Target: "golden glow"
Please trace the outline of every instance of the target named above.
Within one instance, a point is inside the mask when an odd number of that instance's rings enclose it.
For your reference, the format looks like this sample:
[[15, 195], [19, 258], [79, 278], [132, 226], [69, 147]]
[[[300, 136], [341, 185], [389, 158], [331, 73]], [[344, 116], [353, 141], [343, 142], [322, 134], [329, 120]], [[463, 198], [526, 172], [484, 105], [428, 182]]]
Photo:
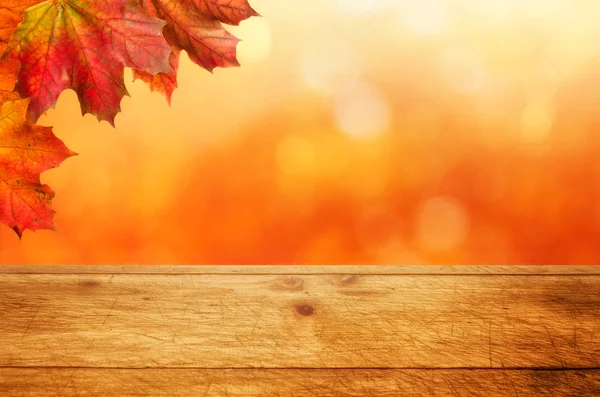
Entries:
[[415, 264], [600, 263], [600, 167], [597, 160], [600, 153], [600, 3], [596, 0], [309, 0], [298, 2], [250, 0], [262, 16], [229, 29], [243, 40], [239, 47], [240, 69], [218, 69], [213, 75], [192, 64], [184, 53], [172, 107], [127, 72], [126, 79], [131, 96], [124, 99], [116, 130], [88, 115], [81, 118], [75, 92], [63, 93], [56, 108], [41, 119], [79, 155], [41, 176], [58, 193], [54, 201], [56, 231], [25, 232], [21, 243], [10, 229], [0, 226], [0, 264], [183, 264], [398, 263]]

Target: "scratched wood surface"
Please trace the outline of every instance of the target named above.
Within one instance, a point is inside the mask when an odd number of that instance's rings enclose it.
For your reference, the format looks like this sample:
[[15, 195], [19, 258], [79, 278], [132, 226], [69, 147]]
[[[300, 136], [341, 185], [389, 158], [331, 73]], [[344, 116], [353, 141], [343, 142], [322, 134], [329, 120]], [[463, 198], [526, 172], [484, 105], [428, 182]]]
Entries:
[[590, 267], [335, 267], [166, 267], [0, 267], [0, 396], [189, 396], [196, 395], [219, 396], [422, 396], [600, 396], [600, 268]]

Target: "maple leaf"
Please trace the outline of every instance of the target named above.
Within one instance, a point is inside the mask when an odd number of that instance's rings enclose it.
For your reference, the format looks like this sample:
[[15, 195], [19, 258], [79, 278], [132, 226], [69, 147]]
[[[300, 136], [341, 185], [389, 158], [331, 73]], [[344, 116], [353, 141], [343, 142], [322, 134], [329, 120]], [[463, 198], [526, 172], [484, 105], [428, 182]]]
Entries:
[[222, 24], [238, 25], [242, 21], [252, 16], [260, 16], [257, 12], [251, 8], [247, 0], [141, 0], [142, 7], [150, 15], [163, 19], [167, 22], [163, 32], [166, 39], [173, 48], [171, 58], [172, 71], [165, 73], [161, 73], [155, 76], [134, 69], [134, 78], [139, 78], [148, 83], [152, 91], [158, 91], [165, 94], [169, 103], [173, 91], [177, 85], [176, 80], [178, 59], [180, 50], [185, 50], [192, 61], [211, 72], [216, 67], [224, 67], [239, 66], [236, 56], [236, 50], [238, 39], [226, 31]]
[[0, 104], [10, 100], [17, 100], [21, 98], [17, 93], [13, 91], [17, 75], [21, 66], [18, 61], [5, 60], [0, 62]]
[[22, 20], [24, 11], [31, 6], [40, 2], [40, 0], [0, 0], [0, 54], [4, 51], [8, 42], [16, 27]]
[[171, 50], [161, 33], [166, 22], [145, 14], [136, 0], [46, 0], [25, 10], [22, 21], [13, 33], [5, 51], [5, 57], [19, 60], [22, 65], [16, 88], [21, 96], [31, 98], [29, 109], [30, 120], [34, 122], [48, 109], [54, 107], [61, 92], [71, 87], [77, 94], [81, 105], [82, 114], [91, 113], [97, 116], [99, 120], [106, 120], [114, 126], [114, 117], [120, 110], [120, 103], [123, 96], [128, 95], [123, 78], [124, 67], [131, 67], [152, 74], [171, 71], [168, 60]]
[[240, 22], [252, 16], [260, 16], [249, 4], [247, 0], [191, 0], [195, 8], [195, 11], [203, 15], [207, 18], [213, 18], [230, 25], [239, 25]]
[[148, 84], [151, 90], [163, 93], [166, 97], [169, 104], [171, 103], [171, 98], [174, 91], [177, 86], [177, 73], [179, 62], [179, 55], [180, 51], [175, 48], [169, 57], [169, 62], [172, 70], [168, 73], [159, 73], [155, 75], [135, 69], [133, 69], [133, 74], [134, 80], [140, 79]]
[[60, 165], [66, 158], [76, 155], [65, 146], [52, 132], [52, 128], [34, 125], [27, 122], [27, 109], [31, 99], [20, 99], [16, 93], [11, 92], [20, 66], [13, 61], [1, 61], [0, 66], [0, 105], [0, 222], [5, 223], [15, 231], [20, 239], [24, 230], [53, 229], [52, 219], [55, 212], [51, 207], [51, 201], [55, 194], [49, 186], [41, 184], [39, 177], [42, 172]]

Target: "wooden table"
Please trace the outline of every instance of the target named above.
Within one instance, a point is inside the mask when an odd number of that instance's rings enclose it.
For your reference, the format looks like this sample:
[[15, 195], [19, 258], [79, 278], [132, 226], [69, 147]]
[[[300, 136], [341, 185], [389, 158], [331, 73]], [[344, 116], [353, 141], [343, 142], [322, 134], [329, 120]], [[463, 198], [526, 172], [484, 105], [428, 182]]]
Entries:
[[519, 396], [600, 396], [600, 267], [249, 267], [105, 267], [0, 267], [0, 396], [307, 396]]

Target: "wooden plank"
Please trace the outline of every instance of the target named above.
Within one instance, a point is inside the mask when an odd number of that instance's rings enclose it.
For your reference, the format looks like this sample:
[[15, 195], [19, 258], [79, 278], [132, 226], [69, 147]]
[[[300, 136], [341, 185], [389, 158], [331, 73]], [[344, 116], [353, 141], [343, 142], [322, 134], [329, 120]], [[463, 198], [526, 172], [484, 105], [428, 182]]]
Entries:
[[137, 370], [117, 369], [77, 369], [0, 369], [0, 394], [4, 397], [21, 397], [42, 396], [47, 397], [104, 396], [145, 396], [150, 395], [158, 397], [219, 396], [241, 397], [264, 396], [324, 397], [353, 396], [401, 397], [406, 396], [473, 396], [516, 397], [573, 396], [583, 397], [600, 395], [600, 371], [478, 370], [333, 370], [329, 369], [301, 370], [297, 369], [277, 370], [256, 370], [150, 369]]
[[107, 265], [81, 266], [77, 265], [59, 266], [26, 266], [0, 265], [0, 274], [243, 274], [266, 275], [340, 274], [376, 275], [380, 274], [399, 275], [403, 274], [412, 275], [471, 275], [547, 275], [600, 275], [600, 266], [550, 265], [522, 266], [482, 266], [474, 265], [452, 266], [430, 266], [360, 265], [353, 266], [341, 265], [315, 266], [297, 266], [293, 265], [277, 266], [270, 265], [250, 266], [171, 265], [141, 266], [117, 266]]
[[151, 367], [198, 368], [456, 368], [598, 368], [600, 360], [600, 276], [530, 275], [497, 276], [475, 275], [464, 276], [422, 275], [133, 275], [1, 274], [0, 284], [0, 367], [31, 366], [138, 368]]

